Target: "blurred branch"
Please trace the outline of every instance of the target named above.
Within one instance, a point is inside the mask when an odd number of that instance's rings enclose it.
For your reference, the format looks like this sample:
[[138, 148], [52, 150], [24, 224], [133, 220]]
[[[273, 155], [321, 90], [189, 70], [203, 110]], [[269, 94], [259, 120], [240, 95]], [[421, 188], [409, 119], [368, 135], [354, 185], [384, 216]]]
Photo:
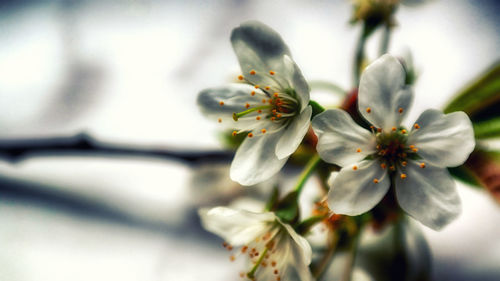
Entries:
[[186, 164], [193, 165], [209, 162], [230, 162], [235, 152], [230, 151], [212, 150], [193, 150], [179, 149], [157, 148], [141, 147], [100, 142], [85, 133], [81, 133], [76, 135], [68, 137], [63, 137], [24, 139], [0, 140], [0, 155], [10, 161], [14, 162], [21, 161], [25, 158], [34, 154], [41, 155], [39, 154], [54, 156], [52, 155], [71, 154], [92, 154], [106, 156], [145, 157], [158, 158], [168, 160], [178, 161]]

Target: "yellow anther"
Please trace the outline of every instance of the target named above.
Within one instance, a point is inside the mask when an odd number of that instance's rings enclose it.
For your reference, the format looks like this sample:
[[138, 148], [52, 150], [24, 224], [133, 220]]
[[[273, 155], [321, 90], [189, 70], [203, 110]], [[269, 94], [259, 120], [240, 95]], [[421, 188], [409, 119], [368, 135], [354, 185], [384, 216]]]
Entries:
[[218, 118], [218, 123], [221, 123], [222, 121], [222, 119], [220, 118]]
[[233, 137], [237, 135], [237, 131], [233, 131], [232, 134]]
[[401, 179], [406, 179], [407, 175], [403, 173], [400, 175]]
[[262, 129], [261, 131], [264, 135], [267, 131], [266, 129]]
[[396, 127], [391, 127], [393, 128], [390, 130], [395, 131], [398, 129]]
[[252, 91], [251, 94], [253, 96], [255, 96], [256, 92], [254, 91]]
[[254, 87], [255, 89], [259, 89], [261, 87], [259, 85], [255, 85]]
[[276, 275], [280, 273], [279, 272], [278, 269], [275, 269], [273, 273]]
[[223, 103], [225, 102], [221, 101], [219, 102], [220, 106], [223, 106], [225, 104]]
[[270, 90], [270, 87], [268, 86], [265, 87], [266, 90]]
[[270, 104], [274, 101], [272, 99], [268, 99], [268, 101]]
[[247, 109], [251, 106], [250, 105], [249, 103], [246, 103], [245, 106]]
[[275, 72], [271, 70], [272, 71], [269, 71], [270, 76], [271, 75], [275, 75]]
[[265, 103], [268, 101], [266, 99], [262, 99], [262, 103], [266, 104]]
[[379, 181], [377, 178], [374, 178], [373, 181], [373, 183], [377, 184]]
[[273, 121], [277, 118], [273, 116], [273, 117], [270, 118], [271, 121]]
[[404, 108], [399, 108], [398, 112], [401, 114], [401, 112], [402, 114], [404, 110], [402, 109]]
[[414, 147], [416, 148], [412, 148], [413, 153], [414, 152], [417, 152], [418, 150], [418, 148]]
[[382, 169], [386, 169], [386, 167], [387, 167], [385, 163], [383, 163], [380, 165]]
[[259, 108], [258, 113], [262, 113], [262, 110], [260, 109]]
[[367, 113], [371, 113], [371, 108], [369, 107], [367, 107], [366, 110]]
[[358, 168], [355, 164], [352, 168], [353, 170], [357, 170]]
[[279, 113], [275, 116], [278, 118], [281, 118], [282, 116], [283, 115]]
[[253, 137], [253, 133], [248, 133], [248, 137], [251, 138]]
[[238, 80], [242, 80], [245, 78], [241, 75], [239, 75], [238, 78]]
[[359, 153], [362, 151], [360, 148], [357, 148], [356, 152]]
[[273, 115], [276, 115], [277, 111], [276, 109], [272, 109], [272, 111], [271, 111]]
[[275, 99], [276, 97], [277, 99], [279, 95], [276, 91], [274, 94]]
[[230, 261], [232, 261], [232, 262], [236, 260], [234, 259], [236, 259], [234, 255], [231, 255], [230, 257]]
[[392, 171], [395, 171], [395, 167], [392, 165], [388, 168]]
[[377, 132], [381, 133], [380, 132], [383, 130], [381, 128], [377, 128]]
[[409, 145], [410, 150], [411, 149], [415, 148], [415, 145]]
[[402, 161], [401, 164], [403, 167], [407, 166], [407, 161]]
[[401, 131], [402, 134], [406, 134], [408, 132], [404, 129], [402, 130]]
[[421, 168], [425, 168], [426, 166], [426, 164], [422, 162], [421, 164], [420, 162], [420, 166]]
[[416, 123], [415, 122], [414, 127], [415, 129], [419, 129], [420, 127], [420, 125]]
[[256, 120], [261, 120], [261, 118], [262, 117], [258, 116], [257, 115]]
[[255, 70], [251, 70], [249, 73], [252, 75], [255, 75], [256, 73], [256, 71]]
[[245, 274], [244, 272], [240, 272], [239, 275], [241, 278], [244, 278]]
[[271, 264], [272, 267], [275, 267], [277, 265], [276, 261], [272, 261]]

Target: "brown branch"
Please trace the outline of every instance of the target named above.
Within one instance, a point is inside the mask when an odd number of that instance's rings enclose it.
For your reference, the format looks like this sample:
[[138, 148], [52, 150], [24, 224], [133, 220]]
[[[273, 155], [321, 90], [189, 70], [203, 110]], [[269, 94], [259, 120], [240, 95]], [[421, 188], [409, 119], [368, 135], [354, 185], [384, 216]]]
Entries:
[[204, 163], [221, 162], [229, 162], [233, 158], [234, 152], [230, 151], [212, 150], [198, 150], [174, 149], [143, 147], [104, 143], [96, 140], [84, 133], [82, 133], [68, 137], [61, 137], [9, 140], [0, 140], [0, 156], [12, 162], [20, 161], [29, 156], [38, 155], [48, 156], [61, 155], [71, 155], [88, 154], [113, 157], [113, 156], [138, 157], [147, 157], [178, 161], [190, 165], [195, 165]]

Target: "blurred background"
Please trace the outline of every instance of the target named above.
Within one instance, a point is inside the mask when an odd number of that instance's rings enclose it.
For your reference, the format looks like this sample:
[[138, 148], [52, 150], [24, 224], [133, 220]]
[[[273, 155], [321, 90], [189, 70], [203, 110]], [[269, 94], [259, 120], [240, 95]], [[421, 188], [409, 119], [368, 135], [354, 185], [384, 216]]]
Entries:
[[[101, 144], [142, 150], [146, 149], [216, 151], [222, 149], [217, 123], [203, 118], [196, 105], [196, 96], [201, 89], [231, 82], [240, 72], [229, 41], [230, 31], [244, 20], [257, 19], [271, 26], [283, 36], [306, 79], [332, 81], [347, 90], [351, 87], [351, 64], [360, 27], [348, 24], [352, 11], [351, 2], [342, 0], [320, 1], [201, 1], [62, 1], [2, 1], [0, 5], [0, 146], [24, 143], [31, 145], [57, 138], [73, 141], [88, 138]], [[221, 205], [234, 193], [249, 193], [230, 182], [224, 158], [208, 169], [201, 164], [142, 154], [43, 152], [26, 154], [14, 159], [0, 152], [0, 281], [69, 280], [234, 280], [240, 270], [229, 262], [227, 253], [220, 245], [220, 240], [202, 230], [196, 212], [198, 207]], [[415, 88], [414, 106], [408, 119], [413, 121], [424, 108], [441, 108], [464, 85], [500, 58], [500, 4], [494, 0], [436, 0], [417, 5], [401, 5], [396, 15], [397, 26], [394, 30], [389, 51], [397, 56], [410, 52], [419, 76]], [[433, 274], [436, 280], [500, 280], [500, 207], [486, 192], [458, 183], [463, 205], [463, 214], [440, 233], [423, 228], [433, 256]], [[311, 93], [313, 99], [335, 106], [335, 96], [319, 90]], [[368, 54], [373, 60], [377, 55], [378, 41], [372, 39], [368, 44]]]

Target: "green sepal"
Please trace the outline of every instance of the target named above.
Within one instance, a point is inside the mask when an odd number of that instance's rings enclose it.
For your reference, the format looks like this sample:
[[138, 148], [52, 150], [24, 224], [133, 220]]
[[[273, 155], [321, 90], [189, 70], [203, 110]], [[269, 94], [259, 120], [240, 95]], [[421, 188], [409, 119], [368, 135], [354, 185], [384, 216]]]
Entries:
[[311, 100], [310, 99], [309, 104], [312, 108], [312, 118], [321, 113], [325, 111], [325, 108], [323, 107], [318, 103], [315, 101]]
[[271, 211], [275, 209], [277, 206], [278, 201], [279, 197], [279, 188], [277, 184], [276, 186], [274, 186], [272, 193], [268, 200], [266, 204], [265, 210], [267, 211]]
[[299, 195], [297, 191], [292, 191], [286, 196], [281, 200], [278, 203], [274, 211], [277, 216], [285, 223], [294, 224], [298, 220], [299, 216], [298, 195]]

